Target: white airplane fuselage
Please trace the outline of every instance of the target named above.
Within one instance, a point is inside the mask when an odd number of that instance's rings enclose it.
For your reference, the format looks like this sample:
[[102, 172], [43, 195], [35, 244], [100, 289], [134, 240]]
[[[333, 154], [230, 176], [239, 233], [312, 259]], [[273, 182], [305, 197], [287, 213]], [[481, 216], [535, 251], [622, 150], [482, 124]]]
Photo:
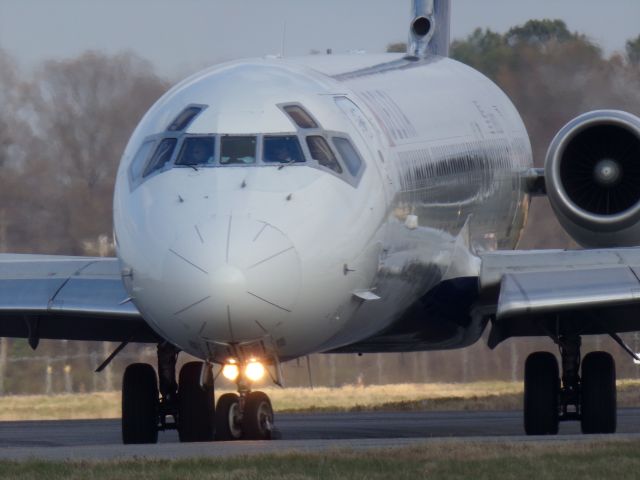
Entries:
[[[479, 261], [473, 252], [516, 247], [529, 205], [522, 179], [532, 163], [530, 142], [521, 118], [505, 94], [483, 75], [451, 59], [436, 57], [416, 62], [393, 55], [361, 55], [353, 56], [313, 56], [305, 59], [255, 60], [223, 64], [189, 78], [165, 94], [142, 119], [125, 150], [117, 176], [114, 206], [114, 226], [126, 288], [147, 322], [161, 336], [193, 356], [222, 362], [219, 346], [270, 338], [282, 359], [335, 349], [372, 337], [397, 322], [416, 301], [445, 280], [478, 276]], [[348, 139], [362, 158], [362, 165], [352, 173], [343, 155], [338, 154], [341, 173], [313, 160], [308, 136], [322, 136], [335, 152], [334, 137]], [[307, 161], [290, 164], [264, 163], [265, 136], [296, 136]], [[174, 165], [184, 139], [199, 135], [214, 137], [217, 159], [202, 165]], [[176, 139], [169, 161], [144, 178], [132, 171], [132, 162], [145, 142], [150, 153], [165, 138]], [[255, 163], [222, 165], [220, 150], [222, 136], [255, 137]], [[183, 131], [167, 131], [170, 124], [189, 105], [202, 106], [202, 110]], [[313, 128], [301, 128], [283, 109], [283, 105], [300, 105], [318, 124]], [[457, 335], [433, 338], [433, 348], [448, 348], [473, 343], [478, 335]]]

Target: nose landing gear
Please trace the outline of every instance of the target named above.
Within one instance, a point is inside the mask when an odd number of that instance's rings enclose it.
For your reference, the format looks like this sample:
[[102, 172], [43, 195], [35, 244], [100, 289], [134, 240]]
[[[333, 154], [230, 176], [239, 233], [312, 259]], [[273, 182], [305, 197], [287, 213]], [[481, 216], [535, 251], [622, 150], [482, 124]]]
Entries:
[[242, 438], [242, 415], [240, 407], [240, 397], [234, 393], [225, 393], [218, 400], [216, 408], [215, 435], [216, 440], [226, 441], [233, 440], [238, 440]]
[[229, 393], [221, 396], [218, 401], [216, 409], [216, 439], [225, 441], [242, 439], [259, 440], [267, 440], [273, 438], [273, 428], [274, 416], [270, 398], [262, 391], [251, 391], [251, 385], [256, 379], [249, 378], [251, 370], [251, 360], [248, 364], [239, 366], [236, 370], [238, 376], [228, 379], [237, 381], [238, 394]]

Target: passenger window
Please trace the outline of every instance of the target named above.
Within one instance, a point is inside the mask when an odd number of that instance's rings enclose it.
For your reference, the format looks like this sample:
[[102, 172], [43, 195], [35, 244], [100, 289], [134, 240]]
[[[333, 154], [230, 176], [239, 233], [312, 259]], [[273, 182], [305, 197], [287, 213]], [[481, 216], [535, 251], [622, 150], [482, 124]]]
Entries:
[[181, 131], [185, 129], [204, 108], [201, 106], [190, 106], [186, 108], [179, 114], [176, 117], [172, 122], [167, 129], [169, 131]]
[[284, 164], [293, 163], [301, 163], [305, 161], [305, 159], [297, 136], [269, 136], [264, 138], [263, 158], [266, 163], [280, 163]]
[[342, 168], [326, 140], [321, 136], [308, 136], [306, 140], [312, 158], [320, 163], [319, 164], [332, 170], [340, 174], [343, 172]]
[[206, 137], [187, 137], [184, 141], [175, 165], [183, 165], [187, 166], [200, 165], [208, 165], [213, 164], [215, 158], [214, 154], [215, 150], [215, 137], [211, 136]]
[[144, 172], [143, 177], [146, 177], [155, 171], [162, 168], [170, 161], [178, 139], [172, 138], [167, 138], [162, 140], [156, 149]]
[[290, 105], [283, 107], [283, 109], [295, 123], [299, 128], [307, 129], [314, 128], [318, 128], [317, 122], [301, 107], [297, 105]]
[[221, 139], [221, 155], [220, 162], [223, 165], [238, 164], [254, 164], [256, 157], [256, 136], [223, 136]]
[[333, 137], [332, 140], [334, 144], [341, 156], [347, 168], [353, 177], [357, 176], [362, 165], [362, 160], [361, 158], [349, 140], [341, 137]]
[[130, 169], [131, 180], [136, 180], [140, 178], [150, 152], [155, 142], [154, 140], [150, 140], [143, 143], [138, 150], [131, 164]]

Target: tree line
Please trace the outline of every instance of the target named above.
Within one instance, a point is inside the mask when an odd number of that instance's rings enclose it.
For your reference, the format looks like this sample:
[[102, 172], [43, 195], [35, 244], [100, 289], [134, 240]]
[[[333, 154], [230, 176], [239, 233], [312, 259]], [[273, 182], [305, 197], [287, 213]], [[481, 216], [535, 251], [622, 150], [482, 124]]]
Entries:
[[[151, 64], [130, 52], [113, 55], [90, 51], [69, 60], [43, 62], [31, 75], [24, 74], [6, 52], [0, 49], [0, 252], [84, 255], [111, 255], [112, 197], [116, 169], [128, 137], [147, 109], [171, 84], [157, 75]], [[452, 56], [474, 67], [495, 81], [510, 97], [522, 115], [531, 137], [536, 166], [542, 166], [546, 149], [553, 136], [568, 120], [585, 111], [603, 108], [616, 108], [640, 115], [640, 36], [627, 42], [625, 54], [605, 55], [600, 47], [580, 33], [570, 31], [560, 20], [532, 20], [503, 34], [479, 29], [452, 44]], [[329, 385], [405, 381], [468, 381], [478, 379], [520, 379], [526, 353], [541, 348], [556, 350], [549, 340], [512, 339], [490, 352], [483, 342], [461, 351], [374, 355], [324, 355], [310, 357], [311, 383]], [[96, 380], [91, 371], [114, 346], [100, 343], [43, 341], [37, 352], [31, 352], [23, 340], [3, 340], [0, 346], [0, 392], [42, 392], [49, 381], [50, 391], [118, 388], [120, 373], [126, 364], [137, 359], [153, 360], [153, 349], [129, 346], [127, 355], [115, 360], [113, 369]], [[521, 243], [521, 248], [562, 248], [575, 246], [558, 225], [546, 199], [534, 199], [528, 225]], [[609, 339], [585, 339], [586, 350], [605, 346], [617, 355], [621, 376], [637, 377], [637, 370]], [[290, 384], [309, 384], [309, 367], [304, 359], [284, 366]], [[389, 51], [403, 51], [405, 43], [389, 44]], [[626, 336], [633, 347], [640, 340], [634, 334]]]

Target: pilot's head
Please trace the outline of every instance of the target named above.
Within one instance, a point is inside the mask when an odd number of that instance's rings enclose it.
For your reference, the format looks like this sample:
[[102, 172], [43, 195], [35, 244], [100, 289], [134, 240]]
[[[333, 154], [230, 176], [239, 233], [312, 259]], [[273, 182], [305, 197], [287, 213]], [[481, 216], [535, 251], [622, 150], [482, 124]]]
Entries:
[[210, 154], [210, 146], [208, 142], [204, 140], [194, 142], [192, 149], [191, 156], [194, 162], [199, 163], [207, 161], [211, 155]]
[[275, 156], [277, 161], [282, 163], [291, 161], [291, 156], [289, 150], [286, 145], [278, 145], [275, 150]]

